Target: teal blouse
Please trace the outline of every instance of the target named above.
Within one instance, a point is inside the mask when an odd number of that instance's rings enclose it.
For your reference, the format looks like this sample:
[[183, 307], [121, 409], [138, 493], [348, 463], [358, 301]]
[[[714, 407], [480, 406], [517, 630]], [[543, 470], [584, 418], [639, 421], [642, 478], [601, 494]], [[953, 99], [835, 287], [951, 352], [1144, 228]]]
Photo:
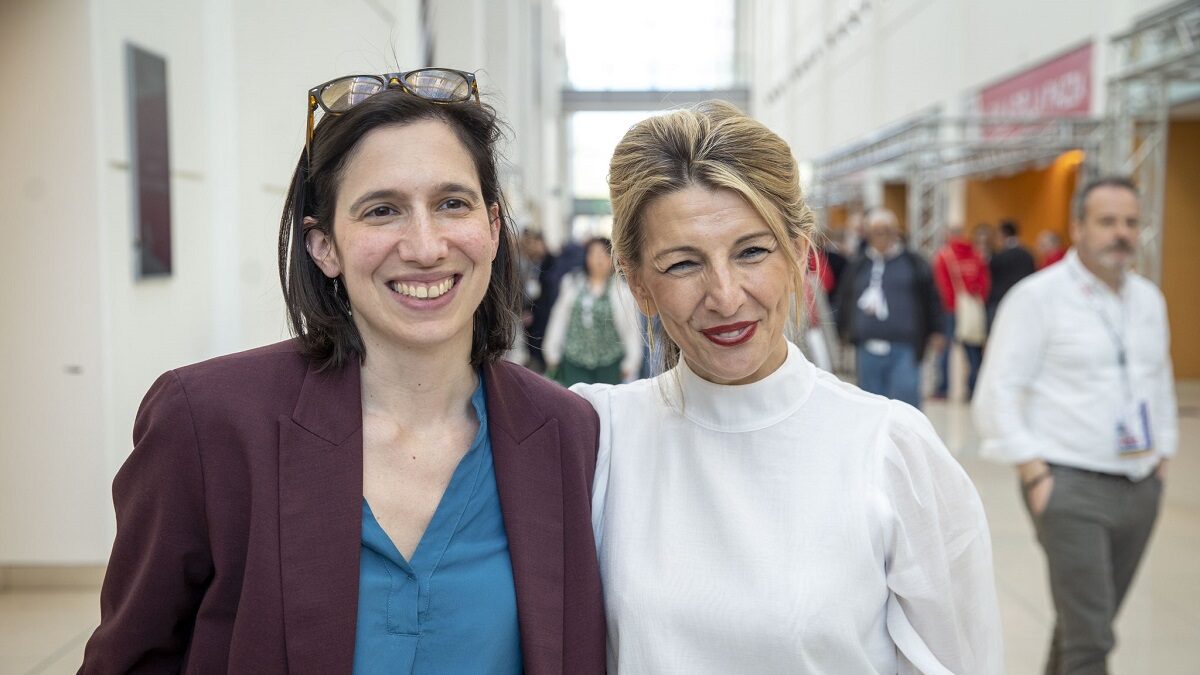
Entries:
[[492, 457], [482, 376], [471, 400], [479, 422], [479, 430], [468, 453], [461, 459], [439, 504], [410, 561], [404, 559], [363, 500], [359, 601], [354, 664], [355, 674], [398, 673], [521, 673], [523, 669], [519, 638], [515, 589]]

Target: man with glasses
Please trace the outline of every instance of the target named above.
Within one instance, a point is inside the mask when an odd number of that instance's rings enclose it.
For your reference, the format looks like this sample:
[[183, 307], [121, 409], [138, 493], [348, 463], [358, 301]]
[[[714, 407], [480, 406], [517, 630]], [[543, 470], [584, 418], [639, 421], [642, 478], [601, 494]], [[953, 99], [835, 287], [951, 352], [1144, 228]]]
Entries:
[[1178, 434], [1165, 302], [1157, 286], [1131, 271], [1138, 239], [1139, 198], [1135, 185], [1124, 177], [1108, 177], [1087, 184], [1079, 194], [1070, 231], [1075, 245], [1062, 262], [1018, 282], [999, 305], [973, 406], [986, 457], [1016, 465], [1025, 501], [1047, 560], [1056, 616], [1046, 673], [1105, 673], [1114, 638], [1112, 625], [1147, 545], [1159, 508], [1168, 458], [1175, 454]]

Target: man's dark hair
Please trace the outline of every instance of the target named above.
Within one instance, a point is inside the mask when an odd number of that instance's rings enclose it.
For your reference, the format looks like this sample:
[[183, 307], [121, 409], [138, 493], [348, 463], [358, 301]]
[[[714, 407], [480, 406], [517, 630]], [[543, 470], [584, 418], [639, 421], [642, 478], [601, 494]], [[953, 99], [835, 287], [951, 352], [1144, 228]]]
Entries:
[[1103, 187], [1114, 187], [1127, 189], [1137, 197], [1141, 197], [1136, 185], [1130, 177], [1122, 175], [1110, 175], [1095, 179], [1087, 183], [1077, 193], [1074, 210], [1075, 218], [1080, 221], [1085, 220], [1085, 206], [1087, 198], [1093, 190]]
[[1016, 237], [1018, 233], [1018, 228], [1016, 222], [1010, 219], [1006, 219], [1000, 222], [1000, 230], [1003, 237]]
[[486, 206], [500, 205], [499, 243], [486, 295], [474, 314], [470, 361], [473, 366], [500, 359], [512, 346], [521, 305], [521, 287], [516, 266], [515, 237], [497, 172], [498, 141], [503, 137], [501, 123], [492, 107], [471, 102], [444, 104], [434, 103], [396, 89], [377, 93], [340, 115], [324, 117], [317, 126], [311, 145], [311, 157], [302, 153], [293, 176], [284, 205], [278, 239], [279, 274], [292, 333], [296, 336], [302, 353], [323, 368], [340, 368], [352, 359], [364, 360], [366, 348], [350, 314], [345, 285], [325, 276], [306, 251], [304, 217], [314, 217], [316, 225], [332, 239], [336, 198], [347, 163], [358, 143], [372, 129], [390, 125], [402, 125], [424, 120], [441, 120], [450, 126], [473, 160]]

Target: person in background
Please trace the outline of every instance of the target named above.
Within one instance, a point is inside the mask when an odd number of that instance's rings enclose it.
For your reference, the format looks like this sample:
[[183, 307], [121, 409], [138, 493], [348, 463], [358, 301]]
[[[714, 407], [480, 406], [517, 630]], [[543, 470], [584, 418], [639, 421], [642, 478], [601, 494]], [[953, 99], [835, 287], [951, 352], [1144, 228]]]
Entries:
[[868, 246], [865, 253], [848, 266], [837, 302], [838, 331], [841, 338], [857, 348], [858, 385], [866, 391], [903, 401], [919, 409], [921, 405], [920, 368], [927, 346], [937, 352], [944, 345], [941, 304], [934, 284], [930, 267], [921, 256], [904, 246], [895, 214], [880, 207], [868, 213], [866, 226]]
[[1035, 264], [1032, 254], [1022, 246], [1018, 237], [1017, 224], [1011, 220], [1003, 220], [1000, 225], [1001, 242], [997, 251], [988, 262], [990, 276], [992, 282], [986, 305], [988, 327], [993, 324], [996, 311], [1005, 294], [1019, 281], [1035, 272]]
[[865, 230], [866, 213], [861, 209], [856, 208], [847, 217], [846, 225], [843, 231], [842, 250], [848, 261], [864, 253], [868, 245]]
[[633, 379], [639, 374], [643, 353], [641, 336], [632, 299], [625, 283], [614, 275], [611, 240], [593, 237], [585, 246], [585, 271], [564, 277], [557, 300], [552, 310], [543, 345], [547, 366], [557, 380], [567, 386], [580, 382], [594, 382], [615, 384]]
[[522, 271], [525, 293], [525, 306], [522, 317], [522, 323], [525, 329], [528, 358], [527, 366], [536, 372], [541, 373], [545, 371], [545, 363], [542, 351], [542, 345], [551, 310], [557, 297], [558, 286], [551, 272], [555, 264], [556, 257], [548, 251], [541, 232], [526, 229], [521, 236]]
[[946, 242], [933, 257], [933, 275], [942, 303], [946, 346], [939, 355], [937, 384], [934, 393], [934, 398], [945, 399], [949, 391], [949, 377], [950, 347], [957, 342], [964, 348], [968, 365], [967, 384], [967, 398], [971, 398], [982, 357], [982, 343], [969, 344], [956, 338], [956, 296], [960, 293], [970, 294], [982, 305], [990, 290], [990, 274], [986, 263], [979, 254], [972, 242], [965, 239], [962, 225], [956, 223], [948, 226]]
[[583, 270], [586, 262], [585, 243], [571, 238], [563, 243], [553, 264], [548, 273], [550, 281], [557, 287], [568, 274]]
[[823, 236], [824, 245], [821, 249], [832, 280], [826, 287], [827, 296], [832, 299], [837, 297], [839, 284], [850, 259], [844, 254], [842, 242], [845, 238], [845, 230], [833, 231], [826, 231]]
[[1044, 230], [1037, 236], [1036, 246], [1038, 253], [1038, 264], [1037, 269], [1041, 270], [1062, 260], [1067, 250], [1062, 245], [1061, 238], [1056, 232], [1048, 230]]
[[996, 675], [1003, 672], [1001, 635], [987, 526], [975, 487], [921, 414], [912, 407], [864, 392], [813, 366], [784, 334], [804, 287], [814, 219], [802, 196], [792, 152], [780, 137], [728, 104], [716, 101], [646, 119], [630, 129], [615, 150], [609, 173], [616, 254], [643, 313], [661, 318], [667, 373], [625, 385], [577, 385], [574, 389], [590, 400], [601, 418], [601, 450], [596, 471], [592, 514], [608, 611], [608, 673], [962, 673]]
[[[309, 90], [308, 138], [287, 194], [279, 234], [279, 273], [294, 339], [170, 371], [151, 386], [134, 424], [134, 449], [113, 483], [118, 530], [101, 593], [101, 621], [85, 647], [82, 673], [542, 673], [604, 673], [604, 615], [588, 507], [599, 427], [591, 406], [526, 369], [499, 359], [511, 346], [521, 306], [517, 253], [496, 164], [501, 123], [479, 97], [472, 73], [428, 68], [406, 73], [338, 78]], [[317, 106], [326, 112], [313, 129]]]
[[1138, 243], [1140, 201], [1135, 185], [1126, 177], [1105, 177], [1083, 186], [1075, 202], [1071, 230], [1074, 247], [1061, 262], [1020, 281], [1001, 302], [972, 408], [983, 441], [982, 455], [1016, 467], [1021, 493], [1045, 554], [1056, 617], [1045, 674], [1108, 673], [1107, 657], [1115, 645], [1113, 625], [1149, 541], [1161, 503], [1169, 458], [1175, 456], [1179, 435], [1165, 300], [1155, 284], [1131, 271]]
[[990, 261], [994, 251], [994, 242], [995, 234], [991, 225], [987, 223], [978, 223], [972, 231], [972, 243], [979, 256], [985, 263]]
[[801, 323], [804, 333], [802, 349], [807, 357], [819, 368], [830, 372], [834, 370], [832, 346], [835, 342], [836, 329], [833, 323], [829, 292], [834, 282], [833, 274], [821, 248], [815, 246], [809, 249], [806, 282], [804, 289], [804, 315]]

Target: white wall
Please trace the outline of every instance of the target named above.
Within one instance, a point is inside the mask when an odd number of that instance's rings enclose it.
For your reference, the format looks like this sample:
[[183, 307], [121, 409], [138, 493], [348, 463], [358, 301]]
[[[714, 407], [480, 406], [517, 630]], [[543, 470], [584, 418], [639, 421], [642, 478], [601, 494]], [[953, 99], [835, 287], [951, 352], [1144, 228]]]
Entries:
[[[131, 422], [143, 393], [157, 375], [168, 368], [286, 337], [275, 263], [275, 239], [285, 189], [303, 143], [306, 91], [315, 84], [348, 72], [384, 72], [419, 60], [418, 0], [353, 0], [337, 4], [321, 0], [214, 0], [168, 3], [151, 0], [10, 0], [0, 4], [0, 81], [27, 104], [0, 107], [0, 137], [7, 157], [0, 186], [11, 273], [0, 291], [0, 307], [5, 317], [0, 407], [0, 565], [103, 563], [114, 531], [108, 484], [129, 451]], [[174, 273], [166, 278], [134, 281], [124, 48], [129, 41], [167, 58]]]
[[[1092, 39], [1095, 43], [1094, 111], [1102, 111], [1109, 36], [1130, 26], [1135, 16], [1168, 4], [1170, 0], [992, 0], [966, 2], [962, 0], [750, 0], [757, 38], [751, 46], [752, 112], [786, 138], [801, 160], [819, 157], [880, 128], [937, 104], [952, 113], [960, 110], [967, 94]], [[820, 52], [814, 67], [797, 76], [797, 67], [814, 48]]]
[[561, 17], [554, 2], [541, 2], [540, 19], [540, 56], [534, 66], [539, 74], [537, 81], [541, 91], [533, 90], [541, 102], [540, 118], [535, 121], [542, 143], [539, 155], [527, 154], [531, 164], [535, 164], [540, 175], [536, 185], [538, 190], [535, 194], [539, 211], [533, 215], [533, 221], [545, 231], [547, 244], [557, 250], [566, 238], [568, 215], [571, 211], [570, 196], [566, 183], [568, 159], [566, 155], [566, 129], [562, 109], [562, 92], [567, 82], [565, 49], [561, 30]]
[[97, 182], [96, 93], [89, 70], [91, 39], [87, 0], [11, 0], [0, 3], [0, 82], [10, 95], [0, 110], [0, 144], [5, 158], [0, 186], [0, 227], [5, 241], [5, 282], [0, 285], [0, 354], [0, 561], [89, 560], [108, 546], [107, 521], [102, 505], [108, 471], [104, 461], [105, 424], [101, 402], [109, 369], [98, 335], [105, 319], [101, 270], [107, 247], [98, 215], [100, 196]]

